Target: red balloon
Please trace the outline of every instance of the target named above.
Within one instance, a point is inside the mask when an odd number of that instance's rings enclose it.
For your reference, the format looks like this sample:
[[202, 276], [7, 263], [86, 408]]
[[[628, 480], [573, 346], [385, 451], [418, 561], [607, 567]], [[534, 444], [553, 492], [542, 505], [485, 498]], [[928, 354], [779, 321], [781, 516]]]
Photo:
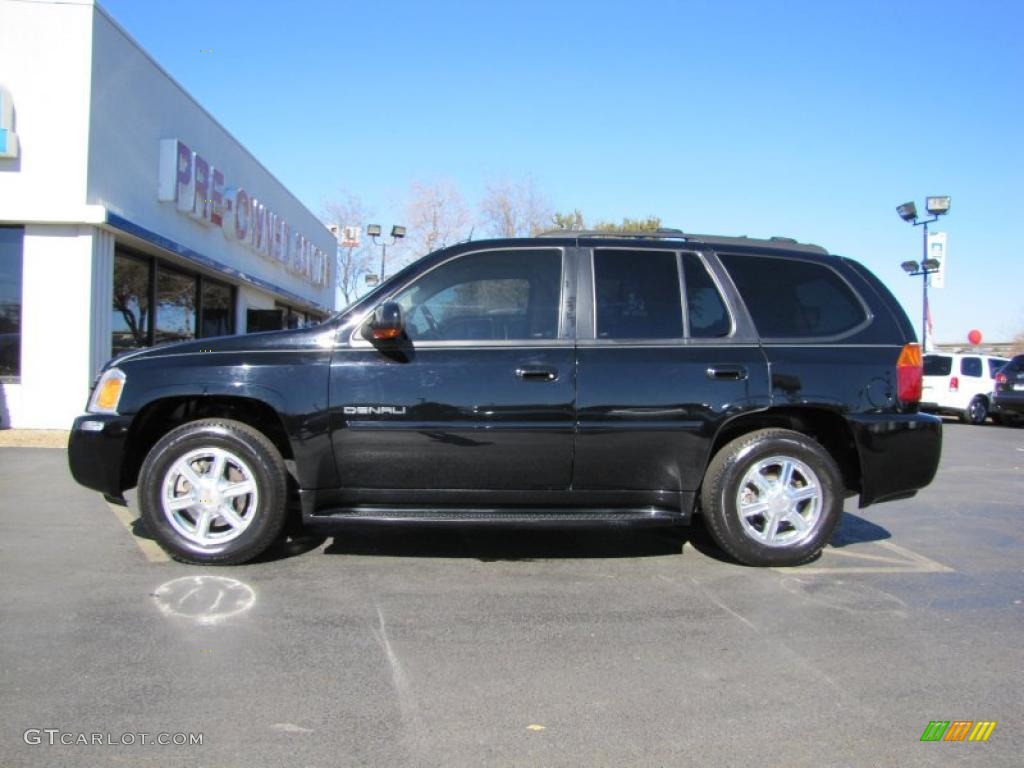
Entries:
[[968, 341], [973, 345], [979, 345], [982, 340], [982, 334], [979, 330], [975, 329], [969, 332], [968, 337]]

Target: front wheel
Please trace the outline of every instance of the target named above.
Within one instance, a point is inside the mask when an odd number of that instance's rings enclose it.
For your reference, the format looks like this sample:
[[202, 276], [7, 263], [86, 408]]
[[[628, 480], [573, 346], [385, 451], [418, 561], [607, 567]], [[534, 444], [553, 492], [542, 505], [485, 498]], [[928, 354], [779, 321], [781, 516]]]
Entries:
[[708, 466], [701, 492], [701, 507], [710, 533], [723, 550], [742, 563], [759, 566], [785, 566], [803, 564], [817, 556], [830, 538], [841, 516], [843, 500], [843, 481], [836, 462], [820, 444], [804, 434], [784, 429], [764, 429], [741, 436], [722, 447]]
[[286, 470], [280, 453], [266, 436], [246, 424], [226, 419], [206, 419], [185, 424], [169, 432], [150, 451], [140, 471], [138, 496], [142, 517], [159, 544], [173, 557], [182, 562], [227, 565], [242, 563], [259, 555], [280, 535], [286, 518]]

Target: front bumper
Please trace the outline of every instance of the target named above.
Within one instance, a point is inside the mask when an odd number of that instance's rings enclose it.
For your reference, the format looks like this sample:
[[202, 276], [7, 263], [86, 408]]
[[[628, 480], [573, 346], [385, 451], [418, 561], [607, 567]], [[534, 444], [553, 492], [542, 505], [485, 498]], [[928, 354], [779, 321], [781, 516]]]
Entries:
[[125, 444], [132, 417], [106, 414], [86, 414], [75, 419], [70, 435], [68, 449], [68, 458], [71, 474], [79, 484], [112, 497], [120, 498], [123, 490], [121, 475]]
[[942, 435], [941, 419], [930, 415], [918, 413], [914, 414], [861, 414], [847, 417], [855, 439], [861, 467], [860, 507], [874, 503], [913, 496], [918, 490], [928, 485], [935, 476], [941, 455]]

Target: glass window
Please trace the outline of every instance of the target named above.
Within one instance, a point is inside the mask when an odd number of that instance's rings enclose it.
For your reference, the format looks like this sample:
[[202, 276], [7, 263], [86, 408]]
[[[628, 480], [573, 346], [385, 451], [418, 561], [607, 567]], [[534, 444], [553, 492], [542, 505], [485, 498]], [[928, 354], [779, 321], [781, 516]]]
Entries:
[[731, 332], [731, 321], [723, 299], [716, 285], [699, 257], [691, 253], [682, 254], [689, 335], [694, 338], [710, 338], [726, 336]]
[[556, 250], [489, 251], [463, 256], [436, 268], [399, 293], [394, 299], [403, 308], [408, 338], [415, 340], [477, 341], [551, 339], [557, 338], [561, 275], [561, 253]]
[[194, 276], [159, 268], [157, 274], [154, 343], [158, 344], [195, 339], [196, 291], [196, 281]]
[[23, 267], [23, 245], [24, 227], [0, 227], [0, 376], [20, 376], [20, 352], [21, 330]]
[[150, 279], [151, 263], [117, 252], [114, 261], [112, 313], [112, 354], [117, 355], [124, 352], [149, 345], [151, 317], [150, 306]]
[[947, 376], [951, 373], [952, 367], [952, 357], [943, 355], [925, 355], [923, 362], [923, 375], [928, 376]]
[[231, 286], [203, 278], [201, 282], [201, 310], [200, 337], [228, 335], [233, 334], [234, 324], [234, 308]]
[[731, 254], [721, 254], [721, 260], [728, 270], [761, 336], [772, 338], [828, 337], [851, 330], [866, 319], [864, 308], [850, 287], [835, 271], [824, 265], [797, 259]]
[[961, 375], [975, 377], [982, 377], [982, 360], [978, 357], [963, 357], [961, 361], [960, 369]]
[[998, 371], [1009, 362], [1007, 359], [995, 358], [988, 358], [989, 370], [989, 377], [993, 379]]
[[682, 307], [676, 254], [672, 252], [599, 249], [594, 254], [596, 317], [596, 334], [599, 339], [652, 339], [681, 338], [683, 334]]

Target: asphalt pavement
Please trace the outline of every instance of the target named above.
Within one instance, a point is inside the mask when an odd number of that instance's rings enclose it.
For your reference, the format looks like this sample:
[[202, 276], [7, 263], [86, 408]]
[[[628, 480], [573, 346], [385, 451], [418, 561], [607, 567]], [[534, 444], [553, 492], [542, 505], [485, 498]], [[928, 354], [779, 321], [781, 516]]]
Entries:
[[[832, 544], [818, 561], [796, 569], [753, 569], [728, 562], [701, 531], [597, 532], [377, 531], [330, 539], [296, 536], [259, 562], [236, 568], [182, 566], [165, 558], [129, 510], [114, 507], [71, 481], [62, 449], [0, 447], [0, 766], [600, 766], [1020, 766], [1024, 752], [1024, 429], [946, 425], [943, 464], [936, 482], [913, 499], [858, 510], [853, 499]], [[928, 723], [934, 721], [996, 721], [987, 742], [920, 741]], [[156, 744], [151, 741], [197, 738], [202, 744]]]

